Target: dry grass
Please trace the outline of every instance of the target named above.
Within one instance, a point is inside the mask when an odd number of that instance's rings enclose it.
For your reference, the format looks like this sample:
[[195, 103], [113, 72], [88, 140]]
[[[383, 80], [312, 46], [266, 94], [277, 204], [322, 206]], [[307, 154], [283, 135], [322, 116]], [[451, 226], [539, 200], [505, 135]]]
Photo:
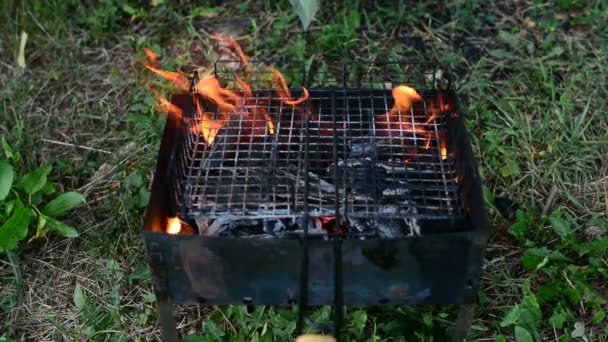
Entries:
[[[53, 177], [66, 188], [85, 193], [89, 204], [69, 217], [82, 236], [72, 241], [53, 237], [30, 244], [21, 256], [23, 302], [6, 310], [0, 305], [0, 327], [9, 328], [9, 334], [23, 340], [65, 340], [86, 339], [86, 327], [96, 326], [96, 340], [156, 340], [160, 339], [141, 238], [142, 209], [128, 206], [134, 191], [126, 185], [128, 177], [139, 171], [148, 185], [157, 149], [162, 122], [151, 113], [151, 99], [137, 80], [141, 78], [136, 46], [156, 43], [167, 29], [137, 24], [135, 35], [121, 30], [122, 40], [107, 47], [92, 43], [88, 32], [46, 19], [34, 21], [28, 29], [32, 36], [26, 71], [18, 71], [14, 66], [16, 14], [10, 18], [0, 43], [0, 132], [16, 140], [28, 166], [50, 161], [59, 165]], [[570, 212], [584, 230], [587, 219], [608, 215], [608, 146], [605, 134], [608, 130], [606, 76], [608, 67], [591, 28], [558, 29], [556, 36], [567, 47], [563, 61], [525, 54], [526, 44], [532, 41], [539, 50], [547, 35], [546, 31], [528, 20], [535, 6], [526, 0], [494, 4], [494, 23], [470, 28], [467, 15], [454, 14], [455, 19], [439, 25], [431, 19], [404, 23], [387, 27], [387, 21], [371, 14], [378, 9], [373, 5], [361, 11], [370, 21], [349, 51], [314, 51], [316, 58], [312, 71], [336, 68], [339, 54], [360, 62], [404, 57], [444, 57], [456, 65], [459, 90], [466, 100], [468, 115], [488, 187], [495, 193], [507, 193], [527, 209], [540, 211], [554, 185], [560, 193], [552, 207]], [[522, 268], [520, 258], [526, 247], [507, 236], [508, 223], [492, 211], [493, 233], [482, 280], [485, 300], [475, 324], [487, 329], [482, 335], [491, 339], [506, 311], [521, 300], [521, 288], [526, 278], [539, 279]], [[170, 41], [165, 49], [179, 60], [166, 59], [169, 64], [207, 64], [209, 47], [202, 38], [207, 31], [222, 29], [237, 35], [249, 22], [235, 19], [233, 9], [218, 17], [198, 19]], [[273, 10], [257, 18], [256, 51], [263, 57], [284, 52], [296, 40], [297, 22], [293, 21], [283, 32], [277, 32], [276, 23], [281, 21], [285, 11]], [[501, 159], [489, 154], [487, 133], [491, 130], [499, 135], [498, 145], [517, 161], [522, 171], [519, 175], [501, 176]], [[185, 335], [198, 330], [211, 309], [188, 306], [178, 308], [178, 327]], [[567, 132], [589, 103], [589, 117], [596, 122], [575, 139], [555, 140], [556, 132]], [[0, 298], [12, 298], [17, 289], [9, 262], [0, 258]], [[516, 29], [521, 52], [496, 39], [497, 31]], [[570, 107], [564, 109], [547, 101], [552, 89], [567, 95]], [[73, 297], [78, 284], [87, 300], [87, 309], [77, 308]], [[591, 327], [589, 314], [577, 312], [575, 319], [585, 320], [597, 338], [602, 326]], [[506, 48], [515, 59], [493, 57], [490, 52]], [[453, 5], [436, 13], [464, 13], [465, 6]], [[555, 153], [538, 157], [553, 141]], [[552, 70], [546, 80], [539, 76], [542, 66]], [[39, 17], [26, 4], [25, 18]], [[504, 99], [517, 110], [495, 104]], [[541, 336], [554, 339], [554, 332], [547, 329]], [[322, 25], [313, 25], [312, 30], [324, 30]], [[265, 7], [255, 2], [257, 11]], [[564, 125], [553, 125], [563, 119]]]

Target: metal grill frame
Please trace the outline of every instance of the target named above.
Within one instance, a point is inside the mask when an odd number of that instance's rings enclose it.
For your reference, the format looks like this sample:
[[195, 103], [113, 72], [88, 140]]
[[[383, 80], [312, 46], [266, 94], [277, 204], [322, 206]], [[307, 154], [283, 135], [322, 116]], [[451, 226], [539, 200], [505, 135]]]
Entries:
[[[184, 141], [178, 153], [175, 180], [177, 189], [176, 200], [181, 217], [193, 219], [201, 216], [216, 218], [227, 215], [243, 218], [293, 218], [303, 216], [304, 200], [303, 194], [305, 181], [316, 191], [315, 202], [309, 200], [309, 217], [332, 216], [337, 204], [342, 213], [354, 218], [372, 218], [380, 215], [395, 218], [404, 216], [402, 212], [381, 212], [382, 207], [393, 204], [386, 197], [398, 197], [416, 203], [412, 217], [427, 219], [447, 218], [462, 214], [459, 197], [459, 187], [455, 182], [456, 173], [454, 155], [449, 153], [445, 161], [440, 154], [440, 136], [447, 136], [448, 112], [431, 123], [415, 123], [413, 127], [431, 132], [432, 137], [422, 137], [414, 131], [410, 136], [399, 124], [400, 130], [376, 128], [375, 117], [389, 112], [393, 101], [390, 91], [344, 90], [311, 90], [311, 100], [303, 106], [315, 107], [316, 120], [311, 120], [305, 128], [294, 107], [285, 106], [269, 91], [258, 92], [255, 97], [243, 99], [256, 105], [242, 105], [249, 110], [253, 110], [261, 100], [278, 103], [274, 106], [264, 106], [266, 112], [276, 117], [274, 134], [269, 134], [265, 119], [258, 115], [251, 119], [245, 119], [237, 113], [226, 128], [222, 128], [211, 146], [204, 142], [200, 131], [192, 131], [202, 120], [192, 117], [184, 118], [183, 129]], [[371, 153], [372, 166], [364, 165], [372, 171], [370, 178], [349, 176], [337, 166], [339, 161], [344, 162], [352, 152], [347, 150], [355, 145], [370, 147], [376, 151], [386, 150], [384, 160], [376, 160], [378, 153]], [[382, 196], [383, 192], [391, 189], [381, 188], [376, 182], [388, 180], [397, 190], [412, 189], [420, 193], [407, 196]], [[415, 122], [428, 119], [425, 101], [418, 108], [402, 115]], [[371, 194], [359, 197], [359, 204], [350, 191], [356, 183], [371, 189]], [[305, 154], [310, 164], [318, 166], [309, 168], [307, 178], [304, 169]], [[331, 184], [337, 191], [322, 192], [323, 184]], [[380, 177], [377, 164], [383, 165], [387, 174]], [[362, 167], [350, 167], [350, 173], [362, 173]], [[358, 109], [349, 109], [351, 101], [358, 105]], [[319, 163], [329, 166], [333, 164], [333, 169], [318, 167]], [[384, 104], [380, 109], [373, 109], [376, 102]], [[260, 199], [248, 200], [248, 192]], [[437, 92], [427, 92], [425, 96], [438, 96]], [[247, 134], [247, 127], [257, 127]], [[226, 208], [220, 211], [222, 199]], [[421, 147], [428, 141], [429, 149]], [[325, 111], [323, 105], [332, 104]], [[274, 203], [275, 207], [269, 207], [267, 203]], [[391, 137], [397, 133], [399, 138]], [[387, 159], [400, 160], [391, 162]]]
[[171, 235], [164, 233], [167, 219], [177, 213], [174, 184], [171, 180], [175, 169], [175, 158], [180, 142], [184, 140], [182, 122], [171, 116], [168, 117], [159, 152], [149, 205], [146, 211], [144, 223], [144, 240], [161, 318], [165, 339], [173, 341], [177, 336], [170, 303], [196, 303], [208, 305], [240, 304], [297, 305], [304, 308], [308, 305], [335, 304], [336, 332], [339, 336], [342, 304], [368, 305], [379, 304], [463, 304], [454, 335], [454, 340], [462, 340], [472, 319], [471, 305], [476, 301], [489, 227], [477, 166], [454, 91], [447, 88], [444, 93], [461, 117], [453, 119], [448, 127], [448, 141], [453, 148], [456, 173], [461, 179], [460, 198], [464, 213], [464, 226], [446, 233], [443, 221], [426, 234], [399, 239], [344, 240], [334, 237], [329, 241], [317, 240], [307, 234], [299, 239], [270, 239], [264, 240], [212, 237], [193, 235]]

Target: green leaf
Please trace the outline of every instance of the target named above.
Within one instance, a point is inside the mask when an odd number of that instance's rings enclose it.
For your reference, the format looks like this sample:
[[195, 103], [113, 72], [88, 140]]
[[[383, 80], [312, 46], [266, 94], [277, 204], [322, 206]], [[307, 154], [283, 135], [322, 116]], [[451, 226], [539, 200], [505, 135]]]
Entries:
[[489, 51], [489, 55], [498, 59], [505, 59], [514, 58], [515, 56], [511, 53], [507, 51], [504, 49], [494, 49]]
[[13, 183], [14, 175], [12, 166], [6, 161], [2, 160], [0, 163], [0, 201], [3, 201], [7, 196]]
[[150, 292], [150, 293], [145, 294], [143, 297], [144, 302], [147, 303], [152, 303], [156, 302], [156, 298], [155, 294]]
[[1, 140], [1, 143], [4, 154], [6, 158], [11, 159], [13, 158], [13, 152], [11, 147], [8, 143], [4, 136], [3, 136]]
[[498, 34], [498, 39], [509, 46], [510, 47], [514, 49], [517, 48], [518, 43], [519, 39], [517, 36], [508, 32], [500, 30]]
[[52, 182], [47, 182], [40, 190], [39, 192], [44, 195], [48, 195], [47, 196], [52, 194], [57, 190]]
[[553, 216], [549, 218], [553, 231], [555, 231], [561, 238], [563, 240], [570, 234], [572, 233], [572, 229], [569, 222], [561, 217]]
[[521, 305], [522, 311], [519, 320], [519, 324], [533, 331], [538, 330], [542, 319], [542, 313], [541, 311], [535, 295], [531, 293], [525, 295]]
[[600, 309], [595, 313], [593, 321], [594, 324], [598, 324], [603, 321], [606, 317], [606, 312]]
[[503, 319], [500, 324], [501, 327], [505, 327], [517, 324], [518, 320], [521, 315], [521, 308], [519, 305], [515, 305]]
[[549, 324], [557, 329], [562, 329], [565, 321], [567, 320], [570, 315], [568, 311], [563, 307], [561, 303], [559, 303], [554, 309], [552, 314], [550, 318], [549, 319]]
[[79, 236], [75, 228], [55, 219], [54, 219], [50, 217], [45, 217], [47, 220], [47, 226], [50, 230], [55, 232], [62, 236], [69, 238], [74, 238]]
[[575, 278], [574, 282], [582, 297], [586, 302], [598, 305], [605, 305], [608, 301], [605, 297], [592, 286], [582, 279]]
[[521, 172], [518, 163], [514, 160], [510, 158], [505, 156], [504, 159], [504, 165], [500, 170], [503, 177], [513, 176], [517, 177]]
[[24, 176], [19, 184], [22, 189], [29, 195], [31, 195], [39, 191], [46, 184], [48, 175], [52, 169], [52, 165], [44, 165], [29, 173]]
[[530, 248], [525, 251], [523, 255], [522, 262], [523, 266], [528, 269], [536, 269], [542, 267], [549, 261], [563, 261], [568, 262], [572, 260], [566, 257], [558, 251], [552, 251], [545, 247], [540, 248]]
[[531, 224], [531, 219], [525, 211], [518, 209], [516, 212], [516, 221], [508, 229], [509, 233], [513, 235], [518, 240], [522, 241], [525, 237], [526, 232], [528, 231]]
[[74, 291], [73, 298], [75, 306], [80, 310], [84, 309], [86, 305], [86, 299], [81, 286], [77, 284]]
[[24, 239], [27, 235], [29, 226], [34, 214], [30, 208], [16, 208], [13, 212], [12, 216], [0, 227], [0, 248], [4, 250], [11, 250], [15, 248], [18, 242]]
[[319, 0], [290, 0], [290, 2], [294, 8], [300, 19], [304, 29], [306, 31], [314, 18], [316, 13], [319, 9]]
[[128, 185], [134, 188], [138, 188], [143, 186], [144, 185], [144, 181], [142, 176], [139, 172], [135, 172], [128, 177], [127, 176], [126, 182]]
[[560, 46], [555, 46], [548, 54], [542, 57], [543, 61], [545, 59], [549, 59], [554, 57], [558, 57], [562, 55], [563, 54], [565, 50]]
[[608, 251], [608, 236], [600, 239], [592, 241], [585, 243], [579, 244], [575, 247], [580, 256], [588, 254], [592, 256], [600, 256]]
[[49, 216], [59, 216], [76, 206], [82, 204], [86, 202], [85, 198], [80, 194], [76, 192], [67, 192], [58, 196], [50, 202], [42, 209], [42, 213]]
[[353, 315], [353, 327], [356, 333], [360, 334], [363, 333], [367, 320], [367, 315], [366, 311], [360, 310], [353, 312], [352, 317]]
[[197, 334], [193, 334], [191, 335], [185, 336], [179, 341], [182, 342], [206, 342], [210, 340], [211, 339], [208, 339], [203, 336]]
[[525, 328], [518, 326], [516, 326], [514, 331], [515, 333], [515, 337], [517, 342], [534, 342], [532, 335]]
[[225, 335], [225, 332], [220, 329], [213, 321], [208, 320], [204, 322], [203, 326], [203, 330], [205, 334], [206, 335], [212, 337], [217, 340], [221, 337]]

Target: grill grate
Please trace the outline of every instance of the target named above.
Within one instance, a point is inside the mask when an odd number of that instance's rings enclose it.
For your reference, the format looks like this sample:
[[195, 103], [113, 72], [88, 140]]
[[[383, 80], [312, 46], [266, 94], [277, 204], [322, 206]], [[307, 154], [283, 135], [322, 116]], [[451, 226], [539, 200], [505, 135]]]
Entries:
[[[224, 127], [220, 129], [212, 145], [206, 144], [200, 130], [194, 129], [202, 122], [193, 116], [184, 118], [183, 131], [185, 138], [178, 152], [175, 185], [176, 202], [181, 216], [187, 218], [216, 218], [230, 216], [241, 218], [295, 218], [304, 216], [307, 209], [309, 217], [334, 216], [337, 210], [341, 216], [361, 219], [410, 217], [423, 219], [452, 218], [463, 214], [459, 195], [454, 158], [447, 136], [448, 112], [427, 124], [430, 108], [441, 93], [434, 91], [423, 92], [424, 101], [417, 102], [409, 112], [397, 114], [400, 120], [409, 125], [389, 125], [387, 114], [394, 103], [390, 90], [342, 90], [311, 90], [309, 100], [300, 106], [285, 106], [272, 90], [257, 90], [252, 97], [244, 98], [240, 113], [235, 113]], [[447, 155], [441, 156], [442, 141], [447, 147]], [[297, 98], [302, 93], [294, 90], [292, 95]], [[271, 118], [272, 126], [268, 124], [267, 117]]]

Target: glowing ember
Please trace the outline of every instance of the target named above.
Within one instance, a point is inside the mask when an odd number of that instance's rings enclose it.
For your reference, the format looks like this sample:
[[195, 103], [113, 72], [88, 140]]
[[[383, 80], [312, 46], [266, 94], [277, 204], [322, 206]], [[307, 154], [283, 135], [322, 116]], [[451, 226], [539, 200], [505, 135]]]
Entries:
[[170, 234], [174, 235], [180, 233], [181, 229], [181, 222], [179, 218], [177, 217], [172, 217], [168, 219], [167, 224], [167, 233]]
[[447, 160], [447, 149], [445, 140], [441, 140], [440, 144], [440, 148], [441, 158], [443, 160]]

